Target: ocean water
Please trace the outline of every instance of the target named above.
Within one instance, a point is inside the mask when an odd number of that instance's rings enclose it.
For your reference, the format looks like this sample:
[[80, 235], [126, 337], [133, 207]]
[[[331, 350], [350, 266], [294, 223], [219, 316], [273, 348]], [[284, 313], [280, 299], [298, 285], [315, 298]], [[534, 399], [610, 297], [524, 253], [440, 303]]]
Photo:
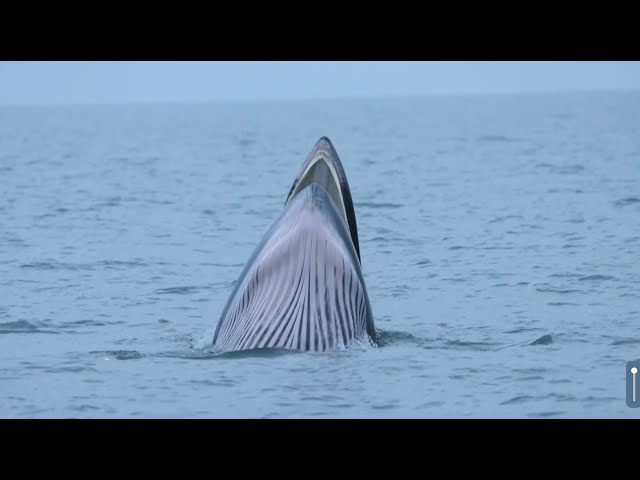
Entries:
[[[640, 92], [612, 93], [433, 97], [366, 100], [0, 108], [0, 417], [159, 418], [233, 417], [238, 418], [638, 418], [640, 411], [625, 406], [625, 363], [640, 358]], [[382, 345], [328, 353], [250, 352], [220, 355], [206, 353], [215, 327], [234, 282], [258, 241], [281, 211], [291, 183], [307, 153], [322, 134], [331, 138], [342, 160], [351, 186], [358, 222], [363, 271]]]

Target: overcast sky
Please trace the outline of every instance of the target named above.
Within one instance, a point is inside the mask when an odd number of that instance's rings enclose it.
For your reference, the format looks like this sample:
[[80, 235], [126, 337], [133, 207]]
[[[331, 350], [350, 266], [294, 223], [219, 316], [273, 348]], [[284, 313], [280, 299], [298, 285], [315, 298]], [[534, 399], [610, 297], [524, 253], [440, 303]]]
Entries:
[[506, 93], [548, 91], [578, 91], [640, 88], [640, 62], [0, 62], [0, 104], [59, 104], [168, 101], [196, 101], [250, 99], [273, 99], [446, 94], [473, 93]]

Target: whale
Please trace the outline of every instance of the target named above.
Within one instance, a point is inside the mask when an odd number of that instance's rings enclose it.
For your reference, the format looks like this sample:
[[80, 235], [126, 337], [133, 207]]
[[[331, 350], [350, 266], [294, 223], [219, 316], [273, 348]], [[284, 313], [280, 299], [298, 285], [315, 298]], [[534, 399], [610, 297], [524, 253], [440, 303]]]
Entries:
[[262, 349], [278, 349], [319, 352], [347, 349], [355, 344], [378, 345], [372, 310], [362, 270], [356, 218], [351, 192], [342, 163], [329, 137], [321, 137], [307, 156], [293, 182], [280, 215], [262, 237], [236, 281], [216, 326], [210, 351], [214, 353]]

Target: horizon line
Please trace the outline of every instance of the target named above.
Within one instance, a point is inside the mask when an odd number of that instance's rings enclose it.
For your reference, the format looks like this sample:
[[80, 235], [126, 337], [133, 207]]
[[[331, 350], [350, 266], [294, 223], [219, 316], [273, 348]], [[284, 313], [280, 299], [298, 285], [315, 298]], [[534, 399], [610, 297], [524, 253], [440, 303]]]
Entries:
[[622, 93], [640, 93], [640, 88], [620, 87], [610, 88], [562, 89], [547, 89], [514, 91], [454, 92], [390, 94], [334, 95], [304, 96], [274, 97], [243, 97], [195, 99], [122, 100], [91, 101], [81, 102], [33, 102], [11, 103], [0, 103], [0, 108], [41, 107], [121, 106], [134, 105], [191, 105], [195, 104], [264, 103], [293, 102], [320, 101], [375, 100], [430, 98], [439, 97], [465, 97], [504, 96], [546, 95], [569, 94]]

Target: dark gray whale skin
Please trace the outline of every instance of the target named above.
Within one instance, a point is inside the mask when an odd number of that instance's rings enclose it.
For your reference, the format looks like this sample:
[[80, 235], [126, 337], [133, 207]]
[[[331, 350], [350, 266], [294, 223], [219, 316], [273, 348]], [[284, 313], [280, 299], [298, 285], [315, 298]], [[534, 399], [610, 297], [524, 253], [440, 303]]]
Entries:
[[322, 136], [305, 161], [289, 192], [283, 212], [262, 238], [243, 269], [225, 306], [216, 328], [211, 348], [211, 352], [226, 352], [264, 348], [273, 348], [308, 351], [323, 351], [347, 348], [355, 342], [378, 344], [371, 307], [361, 267], [355, 213], [350, 190], [340, 159], [328, 138]]

